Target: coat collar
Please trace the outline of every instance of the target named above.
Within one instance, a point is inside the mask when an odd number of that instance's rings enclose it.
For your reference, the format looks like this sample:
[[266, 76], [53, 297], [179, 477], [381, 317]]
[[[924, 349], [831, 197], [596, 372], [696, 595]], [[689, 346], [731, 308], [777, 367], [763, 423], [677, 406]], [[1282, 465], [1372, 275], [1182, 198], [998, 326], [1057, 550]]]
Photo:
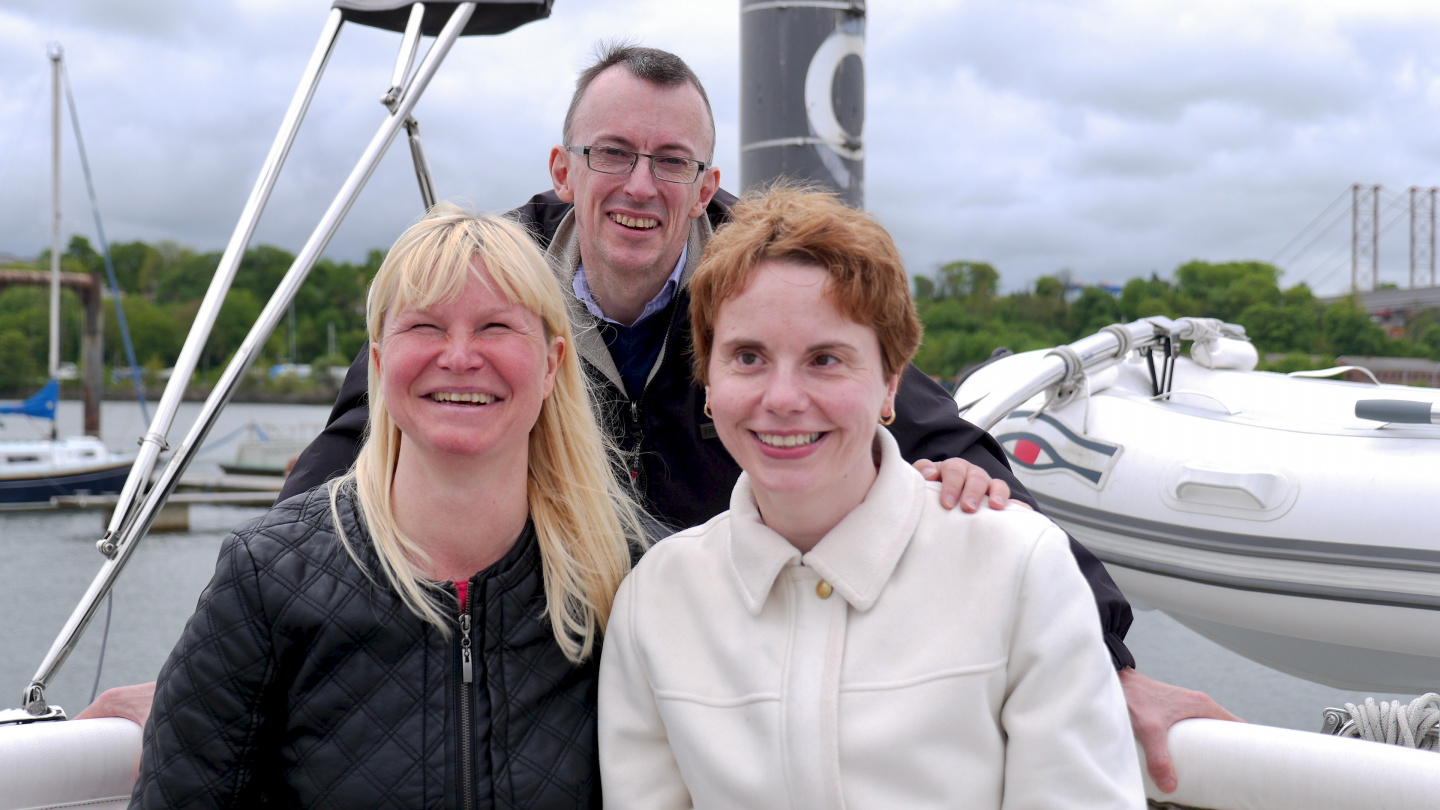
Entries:
[[[626, 390], [619, 370], [599, 332], [599, 322], [574, 293], [574, 277], [581, 260], [573, 206], [561, 220], [547, 251], [547, 256], [565, 295], [569, 317], [580, 357], [602, 373], [620, 391]], [[704, 248], [713, 234], [713, 229], [706, 215], [691, 220], [684, 267], [681, 271], [677, 296], [687, 289], [691, 278], [702, 257]]]
[[748, 474], [742, 473], [732, 493], [727, 550], [731, 568], [749, 612], [758, 616], [783, 567], [802, 564], [815, 569], [852, 607], [865, 612], [875, 603], [917, 528], [924, 501], [929, 491], [919, 473], [901, 457], [898, 445], [888, 430], [877, 428], [876, 441], [881, 450], [881, 461], [876, 480], [862, 502], [804, 556], [786, 540], [761, 522]]

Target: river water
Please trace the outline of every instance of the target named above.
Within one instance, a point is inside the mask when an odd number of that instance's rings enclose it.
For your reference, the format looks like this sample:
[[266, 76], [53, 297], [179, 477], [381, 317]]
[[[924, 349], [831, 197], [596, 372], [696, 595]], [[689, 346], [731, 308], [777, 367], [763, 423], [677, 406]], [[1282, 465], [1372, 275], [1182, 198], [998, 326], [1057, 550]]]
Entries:
[[[103, 558], [93, 548], [108, 516], [97, 512], [0, 512], [0, 708], [18, 706], [23, 692], [56, 634], [100, 567]], [[189, 532], [151, 534], [143, 540], [117, 584], [100, 688], [153, 680], [212, 573], [218, 548], [230, 529], [264, 511], [258, 508], [193, 506]], [[1362, 701], [1367, 694], [1338, 690], [1271, 670], [1218, 646], [1157, 611], [1138, 612], [1127, 640], [1143, 671], [1160, 680], [1208, 692], [1233, 712], [1251, 722], [1312, 731], [1319, 729], [1323, 708]], [[105, 613], [103, 606], [96, 620], [48, 690], [49, 700], [74, 714], [88, 702], [96, 672]], [[216, 441], [254, 421], [269, 431], [318, 429], [328, 414], [327, 406], [235, 404], [224, 412], [211, 434]], [[106, 403], [102, 415], [103, 436], [113, 448], [130, 447], [147, 426], [134, 403]], [[233, 441], [203, 453], [191, 466], [192, 471], [218, 471], [217, 462], [234, 457]], [[78, 403], [61, 402], [60, 431], [79, 432], [82, 420]], [[23, 419], [6, 419], [0, 439], [36, 436], [36, 428]], [[179, 411], [171, 442], [176, 445], [200, 408], [187, 402]], [[1413, 696], [1370, 694], [1379, 699], [1409, 700]]]

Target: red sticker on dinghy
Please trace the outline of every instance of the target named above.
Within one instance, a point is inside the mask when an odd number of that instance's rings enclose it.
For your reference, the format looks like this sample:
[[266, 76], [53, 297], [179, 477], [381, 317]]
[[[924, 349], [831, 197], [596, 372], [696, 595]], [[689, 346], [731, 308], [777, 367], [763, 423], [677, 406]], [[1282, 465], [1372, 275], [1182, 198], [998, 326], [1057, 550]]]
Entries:
[[1006, 449], [1011, 456], [1024, 465], [1034, 465], [1042, 451], [1039, 445], [1028, 439], [1020, 438], [1015, 441], [1013, 450]]

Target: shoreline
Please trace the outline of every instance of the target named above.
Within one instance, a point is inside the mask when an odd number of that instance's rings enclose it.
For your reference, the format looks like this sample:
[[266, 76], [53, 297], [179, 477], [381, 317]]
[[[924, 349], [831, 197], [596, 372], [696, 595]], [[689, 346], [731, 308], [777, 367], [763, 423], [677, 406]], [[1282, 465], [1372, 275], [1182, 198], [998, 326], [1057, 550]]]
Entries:
[[[276, 392], [256, 391], [241, 391], [226, 405], [254, 404], [333, 405], [338, 392], [338, 388], [321, 388], [311, 391]], [[102, 398], [102, 402], [126, 403], [134, 401], [133, 389], [107, 387]], [[182, 402], [204, 402], [214, 388], [192, 388], [185, 391]], [[27, 392], [0, 390], [0, 402], [11, 401], [21, 401], [34, 394], [34, 390]], [[82, 403], [82, 399], [77, 392], [69, 391], [62, 387], [60, 401]], [[145, 395], [148, 402], [154, 403], [159, 401], [163, 392], [163, 387], [147, 388]]]

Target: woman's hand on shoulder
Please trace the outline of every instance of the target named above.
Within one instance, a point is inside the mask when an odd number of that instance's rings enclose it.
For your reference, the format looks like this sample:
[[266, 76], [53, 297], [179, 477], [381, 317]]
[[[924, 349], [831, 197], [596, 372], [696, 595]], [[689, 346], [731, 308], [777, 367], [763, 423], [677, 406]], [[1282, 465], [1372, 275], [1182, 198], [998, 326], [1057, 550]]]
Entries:
[[1029, 505], [1010, 498], [1010, 488], [1006, 482], [992, 477], [981, 467], [959, 458], [952, 458], [939, 462], [923, 459], [915, 462], [913, 466], [929, 481], [939, 481], [941, 485], [941, 505], [948, 510], [959, 504], [963, 512], [972, 513], [978, 510], [984, 501], [991, 509], [1002, 510], [1008, 505], [1017, 505], [1029, 509]]

